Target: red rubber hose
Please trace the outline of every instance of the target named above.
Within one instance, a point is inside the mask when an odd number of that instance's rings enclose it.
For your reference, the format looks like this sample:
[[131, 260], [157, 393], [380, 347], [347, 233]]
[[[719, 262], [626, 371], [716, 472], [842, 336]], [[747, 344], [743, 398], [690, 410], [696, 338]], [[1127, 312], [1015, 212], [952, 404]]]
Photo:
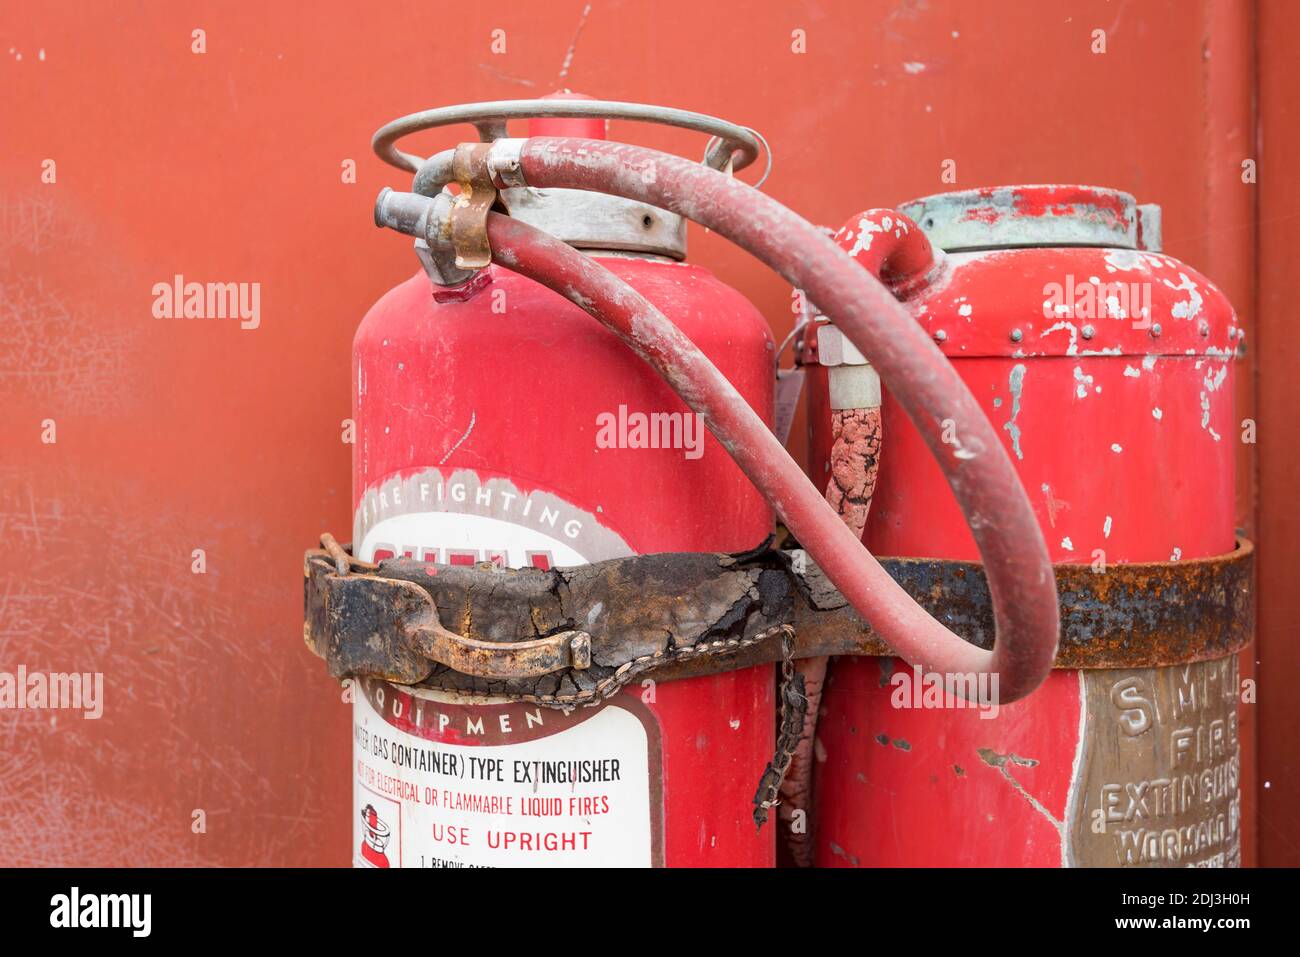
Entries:
[[[1054, 576], [1042, 536], [1019, 481], [995, 433], [950, 365], [892, 296], [817, 229], [767, 197], [729, 177], [653, 151], [598, 141], [540, 138], [525, 144], [522, 169], [531, 186], [583, 188], [622, 195], [675, 211], [717, 230], [756, 254], [806, 293], [873, 362], [932, 446], [966, 512], [986, 562], [998, 637], [993, 653], [977, 648], [949, 631], [916, 604], [865, 549], [753, 410], [699, 350], [651, 304], [595, 261], [517, 220], [491, 214], [487, 227], [494, 260], [563, 294], [617, 333], [662, 375], [695, 411], [760, 490], [843, 595], [903, 658], [937, 672], [962, 673], [990, 671], [998, 676], [999, 701], [1006, 704], [1032, 691], [1050, 671], [1057, 643], [1058, 618]], [[941, 422], [952, 417], [963, 445], [955, 449], [940, 440]]]
[[[779, 203], [731, 177], [674, 156], [624, 144], [564, 138], [526, 140], [519, 156], [522, 175], [531, 186], [584, 189], [612, 193], [671, 210], [714, 230], [752, 253], [805, 293], [873, 363], [934, 454], [966, 516], [982, 556], [991, 593], [998, 639], [991, 654], [964, 642], [918, 607], [859, 544], [842, 522], [832, 520], [821, 496], [804, 478], [782, 475], [772, 499], [780, 514], [837, 587], [903, 657], [939, 672], [989, 671], [998, 677], [1001, 702], [1013, 701], [1034, 689], [1050, 670], [1058, 641], [1059, 619], [1054, 577], [1043, 537], [1005, 448], [954, 369], [895, 298], [815, 227]], [[945, 430], [956, 438], [945, 443]]]

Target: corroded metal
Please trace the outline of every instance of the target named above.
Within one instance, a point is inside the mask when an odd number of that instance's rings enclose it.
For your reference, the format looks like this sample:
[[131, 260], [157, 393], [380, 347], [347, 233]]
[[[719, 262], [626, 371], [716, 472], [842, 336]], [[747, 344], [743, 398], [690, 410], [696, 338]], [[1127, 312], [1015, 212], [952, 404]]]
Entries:
[[770, 809], [783, 803], [785, 795], [785, 780], [794, 762], [796, 752], [805, 736], [804, 732], [809, 710], [813, 705], [808, 696], [805, 676], [797, 671], [794, 659], [794, 632], [788, 628], [782, 635], [782, 657], [777, 744], [774, 755], [762, 775], [753, 800], [753, 818], [759, 830], [766, 823]]
[[[434, 565], [409, 559], [391, 559], [374, 566], [352, 563], [347, 575], [339, 575], [339, 547], [308, 551], [305, 563], [306, 642], [336, 677], [376, 676], [400, 683], [508, 694], [552, 694], [592, 688], [630, 661], [660, 657], [665, 663], [655, 674], [664, 680], [782, 660], [779, 626], [792, 625], [796, 634], [794, 656], [894, 654], [801, 551], [760, 550], [742, 555], [689, 553], [636, 556], [553, 570]], [[1254, 629], [1250, 591], [1254, 548], [1243, 539], [1233, 553], [1208, 559], [1173, 562], [1054, 566], [1061, 603], [1062, 634], [1055, 668], [1106, 669], [1158, 667], [1221, 658], [1247, 645]], [[994, 630], [988, 586], [978, 562], [884, 558], [881, 563], [921, 606], [973, 645], [991, 647]], [[673, 664], [674, 652], [712, 643], [719, 651]]]
[[899, 210], [916, 220], [935, 243], [947, 251], [1032, 246], [1097, 246], [1133, 249], [1153, 247], [1139, 244], [1140, 206], [1131, 194], [1114, 189], [1074, 185], [1028, 185], [975, 189], [931, 195], [898, 206]]
[[493, 257], [487, 234], [487, 215], [499, 197], [487, 161], [490, 144], [462, 144], [455, 150], [452, 167], [454, 175], [462, 190], [452, 205], [450, 220], [452, 244], [455, 250], [455, 265], [460, 269], [476, 269], [489, 265]]
[[[584, 670], [591, 665], [590, 635], [573, 628], [511, 642], [489, 641], [461, 636], [443, 627], [436, 607], [419, 584], [365, 573], [374, 566], [361, 565], [359, 575], [347, 571], [349, 558], [330, 536], [323, 536], [324, 551], [310, 553], [314, 556], [326, 555], [332, 563], [330, 574], [316, 577], [318, 601], [307, 603], [307, 643], [332, 664], [345, 658], [351, 663], [345, 674], [368, 675], [405, 683], [419, 679], [433, 662], [466, 674], [489, 678], [521, 678], [553, 673], [567, 669]], [[314, 644], [315, 636], [329, 636], [322, 645]]]
[[[1253, 545], [1242, 539], [1233, 553], [1205, 559], [1172, 562], [1112, 564], [1103, 566], [1067, 563], [1053, 565], [1061, 608], [1061, 638], [1054, 667], [1072, 669], [1155, 667], [1217, 658], [1245, 647], [1254, 631], [1251, 592]], [[992, 647], [993, 629], [987, 585], [979, 562], [885, 558], [880, 561], [920, 605], [967, 640], [981, 647]], [[844, 647], [831, 654], [890, 654], [887, 648], [836, 594], [817, 599], [813, 611], [793, 622], [808, 644]], [[848, 635], [857, 628], [859, 651], [850, 650], [856, 642]]]
[[1241, 865], [1241, 759], [1237, 709], [1242, 693], [1237, 657], [1229, 655], [1214, 661], [1196, 662], [1185, 667], [1091, 671], [1081, 674], [1087, 720], [1064, 831], [1071, 865], [1094, 867], [1170, 866], [1237, 867]]

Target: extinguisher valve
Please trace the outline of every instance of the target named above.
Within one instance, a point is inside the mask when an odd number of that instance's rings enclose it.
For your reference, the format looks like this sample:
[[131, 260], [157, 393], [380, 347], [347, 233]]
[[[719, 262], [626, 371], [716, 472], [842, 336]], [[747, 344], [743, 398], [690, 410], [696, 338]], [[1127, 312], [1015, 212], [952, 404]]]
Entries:
[[376, 226], [389, 228], [428, 241], [428, 231], [436, 200], [432, 198], [409, 193], [400, 193], [386, 186], [379, 194], [376, 201], [374, 216]]
[[412, 193], [398, 192], [386, 186], [377, 197], [374, 214], [375, 224], [415, 237], [416, 253], [430, 279], [439, 287], [459, 286], [474, 277], [478, 270], [462, 268], [456, 265], [456, 254], [449, 237], [451, 212], [454, 198], [445, 191], [429, 197]]

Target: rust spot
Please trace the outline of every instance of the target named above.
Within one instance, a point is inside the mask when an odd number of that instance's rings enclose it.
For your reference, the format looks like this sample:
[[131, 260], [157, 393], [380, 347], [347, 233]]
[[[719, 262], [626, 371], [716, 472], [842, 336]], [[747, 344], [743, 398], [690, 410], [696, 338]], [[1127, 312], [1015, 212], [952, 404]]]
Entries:
[[[689, 553], [627, 557], [575, 568], [552, 570], [430, 565], [413, 559], [393, 558], [376, 565], [359, 562], [326, 536], [326, 548], [309, 551], [305, 561], [306, 637], [309, 647], [326, 660], [334, 677], [368, 676], [450, 690], [475, 690], [493, 694], [548, 693], [563, 679], [586, 691], [631, 660], [662, 657], [674, 663], [656, 667], [656, 680], [671, 680], [780, 660], [783, 650], [774, 629], [793, 627], [796, 658], [844, 654], [880, 656], [881, 686], [888, 685], [893, 653], [814, 566], [796, 571], [789, 553], [764, 549], [738, 556]], [[1054, 566], [1061, 606], [1061, 641], [1055, 667], [1073, 669], [1156, 667], [1222, 658], [1244, 647], [1253, 635], [1253, 546], [1243, 540], [1231, 554], [1188, 561], [1110, 565], [1100, 574], [1084, 563]], [[590, 638], [590, 665], [584, 650], [581, 668], [516, 679], [498, 671], [464, 674], [439, 665], [415, 637], [440, 619], [466, 639], [483, 644], [549, 639], [581, 627]], [[972, 644], [986, 649], [993, 644], [992, 604], [981, 565], [973, 562], [886, 558], [880, 562], [920, 604]], [[599, 606], [609, 610], [589, 623], [591, 609]], [[692, 655], [707, 645], [719, 653]]]
[[977, 752], [984, 763], [994, 768], [1003, 768], [1009, 764], [1027, 767], [1035, 767], [1040, 763], [1035, 759], [1021, 757], [1013, 753], [1001, 754], [989, 748], [978, 748]]

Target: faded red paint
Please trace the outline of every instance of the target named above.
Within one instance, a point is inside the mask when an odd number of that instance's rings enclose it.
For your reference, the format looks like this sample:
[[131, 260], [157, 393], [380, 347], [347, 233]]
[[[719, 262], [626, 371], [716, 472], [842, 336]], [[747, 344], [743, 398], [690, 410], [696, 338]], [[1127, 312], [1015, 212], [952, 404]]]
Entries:
[[988, 207], [972, 207], [965, 212], [964, 216], [965, 220], [982, 222], [991, 225], [997, 223], [1002, 217], [1002, 212], [994, 207], [990, 206]]
[[1016, 216], [1032, 218], [1047, 216], [1072, 216], [1079, 206], [1108, 213], [1115, 222], [1125, 224], [1130, 223], [1123, 201], [1113, 194], [1073, 185], [1042, 185], [1015, 189], [1013, 197]]
[[[946, 256], [949, 273], [907, 303], [918, 323], [936, 338], [998, 432], [1031, 499], [1053, 561], [1088, 564], [1193, 559], [1232, 552], [1236, 423], [1232, 401], [1237, 323], [1231, 305], [1213, 283], [1172, 257], [1116, 249], [1012, 248]], [[824, 757], [814, 783], [817, 863], [825, 866], [974, 865], [1060, 866], [1068, 861], [1071, 797], [1082, 763], [1084, 729], [1079, 672], [1056, 671], [1032, 697], [987, 715], [971, 709], [899, 707], [891, 675], [908, 667], [898, 661], [840, 658], [830, 665], [818, 737]], [[974, 560], [977, 546], [921, 435], [896, 399], [886, 390], [882, 414], [888, 443], [863, 541], [877, 554]], [[1108, 303], [1105, 296], [1067, 295], [1057, 304], [1046, 290], [1076, 281], [1083, 287], [1132, 284], [1148, 291], [1135, 302]], [[839, 422], [812, 420], [814, 456]], [[829, 462], [813, 457], [813, 470], [838, 468], [832, 444]], [[1036, 216], [1061, 216], [1061, 206], [1041, 204]], [[1098, 730], [1110, 716], [1097, 715]]]
[[[680, 398], [618, 335], [543, 285], [525, 276], [538, 252], [507, 251], [505, 237], [523, 231], [514, 220], [494, 216], [489, 227], [501, 261], [509, 260], [519, 272], [494, 263], [478, 292], [459, 302], [435, 302], [422, 272], [386, 293], [367, 315], [356, 336], [353, 375], [358, 442], [353, 467], [353, 506], [360, 512], [364, 495], [396, 475], [431, 467], [445, 480], [458, 473], [509, 479], [522, 493], [545, 492], [580, 510], [635, 552], [744, 551], [759, 545], [771, 530], [771, 510], [711, 435], [695, 459], [680, 448], [601, 448], [596, 441], [597, 422], [621, 406], [638, 413], [692, 414]], [[771, 866], [775, 860], [774, 828], [756, 831], [748, 814], [755, 788], [775, 746], [774, 674], [769, 665], [657, 685], [648, 703], [662, 735], [664, 862], [669, 866]], [[771, 335], [755, 308], [701, 267], [663, 261], [603, 258], [598, 276], [607, 269], [657, 305], [733, 384], [764, 430], [771, 427]], [[556, 285], [581, 289], [591, 300], [602, 301], [576, 274], [565, 274]], [[648, 339], [645, 323], [634, 317], [615, 331]], [[643, 700], [647, 690], [637, 681], [623, 693]], [[539, 418], [520, 419], [525, 410], [538, 410]], [[480, 550], [471, 560], [492, 560]], [[589, 560], [614, 556], [586, 553]]]
[[836, 232], [834, 240], [863, 268], [886, 284], [896, 296], [903, 298], [935, 278], [937, 271], [935, 251], [922, 229], [908, 216], [892, 209], [869, 209], [853, 217]]
[[[1300, 221], [1300, 184], [1293, 175], [1261, 175], [1256, 194], [1223, 175], [1225, 200], [1233, 204], [1233, 212], [1250, 216], [1249, 202], [1259, 202], [1259, 260], [1258, 405], [1242, 409], [1242, 417], [1257, 416], [1259, 445], [1242, 446], [1246, 450], [1261, 449], [1257, 481], [1259, 496], [1258, 646], [1242, 655], [1243, 671], [1258, 660], [1259, 696], [1259, 805], [1260, 865], [1295, 866], [1300, 863], [1300, 763], [1294, 729], [1300, 722], [1300, 697], [1292, 693], [1292, 677], [1300, 673], [1300, 642], [1296, 641], [1295, 622], [1300, 619], [1300, 589], [1296, 588], [1295, 568], [1300, 567], [1300, 513], [1295, 504], [1296, 489], [1300, 487], [1300, 453], [1289, 437], [1295, 437], [1295, 410], [1300, 407], [1300, 376], [1296, 375], [1295, 358], [1300, 352], [1300, 329], [1295, 320], [1295, 224]], [[1259, 4], [1260, 136], [1258, 144], [1260, 169], [1288, 161], [1300, 152], [1300, 120], [1295, 93], [1294, 52], [1300, 44], [1300, 6], [1283, 0], [1264, 0]], [[1245, 239], [1242, 266], [1249, 267], [1249, 239]], [[1226, 236], [1220, 240], [1226, 251], [1232, 251]], [[1226, 142], [1225, 153], [1236, 143]]]
[[[1290, 267], [1287, 176], [1241, 184], [1240, 158], [1254, 155], [1252, 4], [1158, 0], [1122, 9], [1104, 0], [1011, 4], [997, 16], [958, 0], [902, 6], [890, 0], [734, 5], [676, 1], [614, 7], [595, 2], [574, 44], [586, 0], [494, 6], [492, 26], [507, 31], [508, 52], [493, 55], [486, 29], [432, 45], [425, 3], [401, 2], [359, 15], [355, 4], [323, 0], [308, 18], [291, 6], [92, 5], [54, 0], [0, 12], [0, 130], [0, 386], [7, 408], [0, 430], [0, 640], [8, 651], [0, 667], [96, 668], [106, 673], [107, 712], [100, 722], [0, 713], [9, 776], [0, 781], [0, 831], [9, 864], [345, 864], [350, 853], [348, 705], [301, 643], [300, 553], [323, 528], [347, 529], [349, 345], [366, 306], [411, 273], [407, 241], [374, 232], [370, 206], [379, 187], [407, 184], [368, 153], [369, 136], [390, 116], [439, 104], [537, 95], [567, 84], [606, 98], [657, 102], [724, 115], [764, 132], [777, 154], [767, 190], [813, 221], [834, 227], [847, 209], [939, 191], [943, 160], [957, 159], [957, 186], [1040, 180], [1107, 183], [1162, 203], [1167, 249], [1213, 277], [1252, 324], [1254, 189], [1268, 190], [1269, 302], [1282, 302]], [[150, 317], [150, 286], [180, 271], [195, 279], [262, 281], [264, 321], [258, 331]], [[693, 229], [691, 256], [760, 306], [780, 338], [791, 328], [790, 287], [716, 235]], [[1274, 457], [1267, 484], [1274, 541], [1260, 556], [1278, 603], [1261, 617], [1280, 674], [1292, 654], [1286, 604], [1294, 560], [1281, 557], [1291, 473]], [[1262, 155], [1286, 161], [1293, 4], [1265, 0], [1262, 40], [1274, 119]], [[1278, 730], [1261, 780], [1272, 780], [1266, 849], [1272, 863], [1299, 861], [1293, 747]], [[1276, 411], [1296, 406], [1279, 305], [1266, 375]], [[691, 133], [615, 122], [610, 135], [698, 157], [704, 145]], [[64, 560], [97, 554], [110, 541], [155, 563], [143, 579], [135, 567]], [[1276, 729], [1293, 726], [1295, 701], [1274, 693], [1261, 699]], [[1253, 487], [1242, 481], [1236, 523], [1253, 527]], [[1237, 404], [1247, 417], [1253, 380], [1243, 365]], [[192, 548], [207, 549], [208, 575], [190, 574]], [[58, 420], [58, 445], [40, 444], [40, 422]], [[427, 138], [432, 150], [473, 134], [467, 129]], [[58, 185], [39, 182], [43, 159], [57, 159]], [[1089, 51], [1091, 29], [1108, 30], [1107, 54]], [[206, 29], [208, 53], [191, 54], [191, 30]], [[792, 29], [807, 31], [807, 54], [790, 53]], [[340, 182], [342, 160], [357, 161], [357, 183]], [[191, 832], [196, 807], [209, 812], [207, 834]], [[738, 80], [737, 62], [762, 65], [752, 80]], [[1257, 446], [1239, 446], [1244, 477]], [[803, 456], [802, 417], [792, 447]], [[879, 131], [898, 131], [885, 149]]]

